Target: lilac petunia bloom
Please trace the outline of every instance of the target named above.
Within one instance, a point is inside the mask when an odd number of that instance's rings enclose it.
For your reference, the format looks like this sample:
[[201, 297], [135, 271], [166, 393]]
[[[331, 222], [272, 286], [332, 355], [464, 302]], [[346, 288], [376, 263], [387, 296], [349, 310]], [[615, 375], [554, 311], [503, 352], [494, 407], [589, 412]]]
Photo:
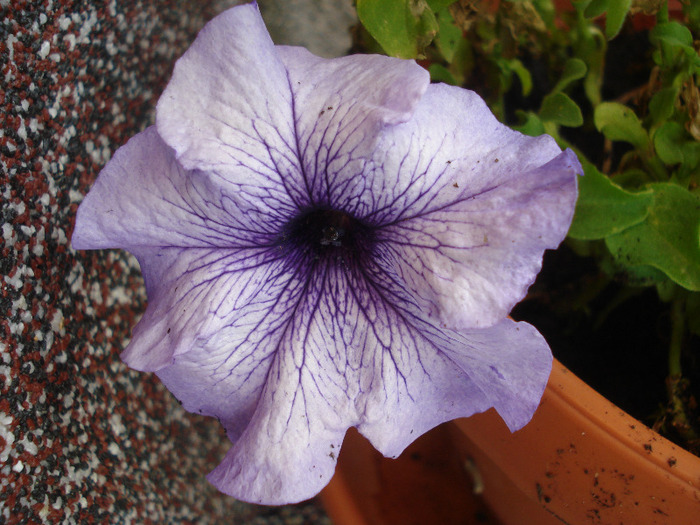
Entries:
[[512, 431], [528, 423], [541, 398], [551, 367], [551, 352], [535, 328], [506, 318], [538, 273], [544, 249], [555, 248], [566, 235], [573, 213], [579, 164], [572, 151], [561, 151], [550, 137], [529, 138], [500, 125], [477, 95], [461, 88], [429, 84], [428, 74], [414, 62], [378, 56], [321, 59], [300, 48], [273, 46], [255, 4], [232, 8], [210, 22], [178, 63], [157, 108], [156, 123], [117, 151], [80, 207], [72, 242], [76, 249], [123, 248], [138, 257], [150, 303], [122, 357], [132, 368], [155, 372], [188, 410], [219, 418], [234, 445], [208, 479], [220, 490], [242, 500], [267, 504], [293, 503], [315, 495], [330, 481], [346, 430], [353, 425], [384, 455], [395, 457], [414, 439], [442, 422], [495, 408]]

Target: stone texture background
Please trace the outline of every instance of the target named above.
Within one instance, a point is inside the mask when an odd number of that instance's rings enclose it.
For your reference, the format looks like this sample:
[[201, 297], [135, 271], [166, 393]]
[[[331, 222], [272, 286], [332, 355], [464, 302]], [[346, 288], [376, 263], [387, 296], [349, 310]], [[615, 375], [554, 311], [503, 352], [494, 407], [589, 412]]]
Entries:
[[319, 56], [334, 57], [346, 54], [352, 44], [351, 34], [347, 29], [357, 22], [356, 12], [353, 6], [353, 0], [259, 0], [260, 11], [276, 44], [303, 46]]
[[[277, 509], [248, 505], [218, 493], [204, 478], [230, 446], [218, 422], [186, 413], [153, 375], [130, 371], [118, 357], [146, 303], [138, 265], [127, 253], [116, 251], [74, 252], [69, 241], [77, 207], [102, 167], [120, 145], [152, 122], [155, 105], [174, 64], [206, 21], [234, 1], [192, 2], [185, 0], [78, 1], [60, 0], [0, 0], [0, 198], [2, 215], [0, 273], [0, 523], [159, 523], [330, 523], [316, 501]], [[308, 35], [319, 26], [339, 42], [333, 50], [321, 41], [318, 53], [339, 55], [348, 33], [337, 29], [348, 21], [347, 0], [335, 0], [324, 4], [344, 4], [341, 17], [323, 25], [313, 16], [306, 17]], [[260, 2], [272, 28], [291, 16], [268, 2]], [[336, 13], [333, 8], [319, 8], [319, 0], [309, 0], [312, 12]], [[304, 20], [303, 9], [293, 2], [297, 20]], [[292, 42], [282, 34], [278, 42]]]

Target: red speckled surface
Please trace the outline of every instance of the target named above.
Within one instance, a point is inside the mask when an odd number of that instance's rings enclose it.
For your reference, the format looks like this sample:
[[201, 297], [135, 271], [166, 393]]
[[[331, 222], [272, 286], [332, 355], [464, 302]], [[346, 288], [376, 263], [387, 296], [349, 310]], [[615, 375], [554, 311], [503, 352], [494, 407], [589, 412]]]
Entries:
[[145, 294], [136, 261], [122, 251], [73, 252], [69, 242], [77, 206], [105, 162], [122, 143], [152, 122], [155, 103], [168, 78], [175, 59], [185, 50], [205, 21], [226, 7], [225, 2], [154, 1], [94, 2], [0, 0], [0, 96], [2, 127], [0, 134], [0, 198], [2, 214], [0, 277], [0, 523], [330, 523], [314, 502], [277, 509], [243, 504], [219, 493], [204, 479], [230, 446], [217, 421], [186, 414], [153, 375], [130, 371], [117, 357], [145, 306]]

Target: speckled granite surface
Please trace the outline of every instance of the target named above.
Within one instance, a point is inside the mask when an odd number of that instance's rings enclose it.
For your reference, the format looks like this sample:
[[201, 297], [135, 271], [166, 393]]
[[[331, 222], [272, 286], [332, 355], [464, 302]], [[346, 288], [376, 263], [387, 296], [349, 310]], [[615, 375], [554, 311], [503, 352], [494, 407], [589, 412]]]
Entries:
[[316, 502], [281, 508], [267, 508], [243, 504], [219, 493], [203, 478], [222, 458], [229, 444], [217, 422], [185, 413], [154, 376], [131, 371], [117, 358], [146, 302], [137, 263], [123, 252], [73, 252], [68, 245], [78, 204], [115, 148], [152, 122], [155, 102], [168, 79], [175, 59], [185, 50], [203, 23], [228, 5], [224, 2], [130, 1], [0, 0], [0, 191], [2, 206], [0, 278], [0, 523], [329, 523]]

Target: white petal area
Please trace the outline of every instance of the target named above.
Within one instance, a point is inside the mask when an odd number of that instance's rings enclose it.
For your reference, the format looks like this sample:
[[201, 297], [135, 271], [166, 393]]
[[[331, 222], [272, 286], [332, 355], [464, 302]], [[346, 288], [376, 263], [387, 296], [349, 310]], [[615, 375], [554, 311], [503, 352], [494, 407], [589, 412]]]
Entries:
[[[235, 445], [208, 478], [220, 490], [236, 498], [262, 504], [279, 504], [300, 501], [316, 495], [333, 475], [336, 460], [346, 429], [356, 425], [384, 455], [396, 456], [419, 435], [445, 421], [479, 412], [497, 404], [512, 429], [522, 425], [533, 413], [546, 382], [551, 359], [546, 343], [530, 328], [518, 333], [507, 323], [472, 335], [442, 330], [425, 322], [408, 294], [381, 274], [330, 260], [308, 269], [302, 285], [292, 284], [277, 313], [265, 316], [270, 325], [237, 320], [157, 373], [187, 409], [219, 418]], [[513, 359], [517, 366], [535, 367], [537, 371], [521, 370], [521, 378], [513, 378], [507, 359]], [[522, 333], [535, 337], [521, 342]], [[501, 350], [500, 344], [512, 346]]]
[[[383, 416], [380, 420], [360, 425], [358, 429], [386, 457], [397, 457], [418, 436], [443, 422], [460, 417], [466, 417], [494, 407], [511, 431], [516, 431], [529, 422], [539, 404], [551, 371], [552, 357], [547, 343], [533, 326], [506, 320], [491, 327], [461, 332], [440, 330], [435, 327], [422, 327], [421, 332], [426, 340], [430, 340], [429, 349], [452, 367], [445, 370], [425, 368], [431, 377], [430, 384], [411, 389], [421, 394], [402, 399], [400, 403], [382, 406]], [[455, 379], [462, 382], [456, 392], [464, 397], [455, 396]], [[412, 371], [411, 376], [419, 375]]]
[[178, 159], [185, 168], [204, 170], [221, 179], [222, 184], [227, 182], [250, 191], [279, 192], [286, 194], [287, 204], [299, 208], [309, 204], [298, 159], [294, 122], [294, 104], [287, 71], [278, 56], [255, 3], [233, 7], [217, 16], [202, 29], [191, 46], [177, 62], [170, 81], [158, 103], [156, 117], [158, 132], [175, 151]]
[[552, 368], [552, 355], [546, 340], [532, 325], [506, 319], [491, 327], [461, 332], [460, 336], [455, 336], [450, 345], [443, 347], [443, 352], [465, 372], [488, 397], [489, 405], [494, 407], [511, 431], [519, 430], [530, 421], [543, 395]]
[[[117, 151], [99, 175], [93, 187], [79, 207], [71, 244], [76, 249], [124, 248], [137, 255], [154, 247], [205, 248], [240, 248], [266, 246], [272, 242], [283, 223], [284, 204], [277, 194], [260, 189], [248, 192], [243, 187], [236, 189], [229, 186], [224, 190], [203, 172], [188, 172], [176, 161], [173, 150], [162, 141], [154, 126], [132, 138]], [[250, 206], [251, 201], [258, 202], [254, 208]]]
[[277, 46], [278, 55], [287, 69], [294, 102], [293, 114], [298, 156], [300, 160], [305, 186], [315, 205], [332, 207], [349, 211], [348, 203], [353, 202], [367, 189], [361, 176], [375, 147], [378, 135], [384, 127], [399, 124], [409, 120], [429, 84], [429, 73], [412, 61], [376, 55], [359, 55], [330, 59], [319, 58], [301, 47]]
[[466, 329], [490, 326], [502, 319], [525, 294], [540, 268], [544, 250], [558, 246], [565, 236], [572, 218], [577, 194], [577, 174], [582, 172], [576, 156], [569, 150], [562, 152], [551, 137], [532, 138], [513, 131], [497, 122], [481, 99], [472, 92], [442, 85], [431, 85], [409, 123], [386, 129], [378, 145], [374, 168], [367, 177], [370, 188], [365, 197], [372, 212], [360, 218], [377, 227], [381, 256], [387, 272], [393, 273], [408, 286], [425, 312], [437, 322], [454, 329]]
[[[418, 436], [443, 422], [459, 417], [466, 417], [494, 407], [510, 429], [515, 431], [529, 422], [541, 399], [551, 370], [552, 356], [548, 344], [535, 328], [527, 324], [504, 319], [488, 328], [461, 330], [452, 330], [437, 325], [425, 316], [409, 291], [393, 275], [384, 273], [380, 265], [370, 267], [363, 272], [375, 295], [392, 313], [387, 316], [389, 331], [400, 331], [408, 335], [393, 342], [395, 368], [404, 379], [405, 391], [397, 387], [398, 396], [369, 402], [365, 414], [376, 413], [381, 417], [365, 419], [358, 428], [380, 452], [389, 457], [396, 457]], [[389, 385], [393, 381], [390, 375], [382, 380]]]
[[414, 62], [379, 56], [356, 56], [322, 60], [302, 48], [273, 46], [255, 4], [248, 4], [225, 11], [204, 27], [193, 44], [176, 64], [171, 80], [158, 104], [156, 121], [159, 133], [176, 151], [178, 160], [187, 168], [207, 171], [238, 186], [255, 186], [270, 192], [283, 190], [291, 204], [301, 209], [319, 205], [342, 206], [348, 195], [359, 195], [364, 189], [360, 176], [381, 128], [408, 120], [429, 83], [429, 74]]
[[198, 349], [175, 359], [174, 365], [159, 371], [159, 377], [189, 410], [215, 416], [222, 422], [235, 445], [209, 478], [219, 489], [241, 500], [266, 504], [276, 504], [303, 500], [316, 494], [331, 478], [346, 429], [358, 420], [355, 398], [359, 393], [358, 375], [365, 358], [373, 360], [372, 353], [365, 356], [362, 342], [366, 337], [366, 326], [354, 326], [351, 302], [347, 302], [345, 278], [325, 267], [314, 266], [312, 262], [290, 285], [289, 290], [263, 324], [241, 320], [215, 334]]
[[[192, 353], [192, 358], [205, 362], [210, 358], [203, 348], [207, 341], [215, 337], [233, 337], [230, 331], [254, 329], [262, 333], [282, 317], [284, 305], [300, 293], [296, 270], [282, 257], [277, 248], [239, 249], [156, 248], [142, 251], [138, 256], [148, 293], [149, 302], [145, 313], [134, 329], [131, 341], [120, 357], [131, 367], [143, 371], [155, 371], [172, 364], [179, 357]], [[241, 344], [249, 344], [251, 352], [256, 352], [258, 335], [249, 331]], [[263, 350], [254, 357], [261, 360], [269, 357]], [[230, 357], [236, 362], [237, 357]]]

